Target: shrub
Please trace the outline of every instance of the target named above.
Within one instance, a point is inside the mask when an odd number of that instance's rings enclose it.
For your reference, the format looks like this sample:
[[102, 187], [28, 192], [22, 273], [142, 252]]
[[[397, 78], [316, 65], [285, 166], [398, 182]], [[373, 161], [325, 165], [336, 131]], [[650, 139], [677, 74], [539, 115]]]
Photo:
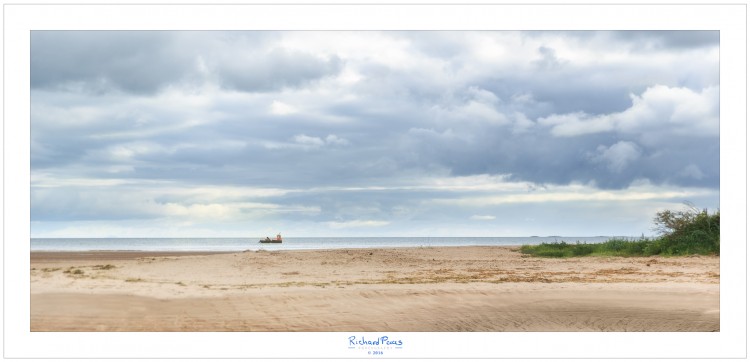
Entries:
[[687, 204], [688, 208], [686, 211], [674, 212], [667, 210], [659, 212], [655, 218], [656, 230], [661, 232], [658, 248], [660, 254], [671, 255], [706, 254], [720, 254], [720, 213], [718, 209], [714, 214], [709, 213], [707, 209], [699, 210], [691, 204]]
[[662, 235], [655, 239], [641, 238], [637, 240], [619, 239], [612, 239], [599, 244], [590, 244], [582, 243], [569, 244], [565, 242], [545, 243], [537, 245], [525, 245], [521, 247], [521, 253], [544, 257], [564, 257], [594, 255], [613, 256], [688, 255], [694, 254], [709, 255], [720, 255], [720, 214], [718, 210], [714, 213], [709, 213], [707, 209], [699, 210], [688, 203], [688, 209], [684, 211], [675, 211], [665, 210], [657, 213], [654, 219], [655, 229]]

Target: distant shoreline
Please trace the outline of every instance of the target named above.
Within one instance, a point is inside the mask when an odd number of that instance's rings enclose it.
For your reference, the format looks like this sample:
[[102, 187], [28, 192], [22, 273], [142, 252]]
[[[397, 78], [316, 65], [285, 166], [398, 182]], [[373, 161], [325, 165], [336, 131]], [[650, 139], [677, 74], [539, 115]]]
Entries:
[[518, 249], [523, 245], [509, 245], [487, 246], [480, 245], [474, 246], [453, 245], [445, 246], [421, 246], [369, 247], [343, 248], [317, 249], [285, 249], [282, 247], [272, 250], [268, 250], [263, 248], [231, 251], [217, 250], [193, 251], [187, 250], [183, 251], [139, 250], [90, 250], [76, 251], [54, 250], [34, 250], [30, 251], [31, 260], [85, 260], [108, 259], [114, 258], [123, 260], [128, 259], [135, 259], [145, 257], [165, 257], [196, 256], [222, 254], [231, 254], [253, 252], [301, 252], [324, 251], [356, 251], [379, 250], [389, 250], [394, 249], [398, 250], [411, 249], [444, 248], [464, 248], [468, 247], [481, 248], [499, 248]]
[[31, 238], [30, 251], [35, 252], [113, 252], [117, 251], [146, 252], [240, 252], [248, 250], [322, 250], [368, 248], [438, 247], [457, 246], [514, 246], [531, 245], [564, 241], [571, 243], [601, 243], [613, 238], [608, 236], [582, 237], [565, 237], [550, 236], [546, 237], [296, 237], [285, 237], [283, 243], [275, 244], [258, 243], [259, 238], [91, 238], [49, 238], [45, 239]]

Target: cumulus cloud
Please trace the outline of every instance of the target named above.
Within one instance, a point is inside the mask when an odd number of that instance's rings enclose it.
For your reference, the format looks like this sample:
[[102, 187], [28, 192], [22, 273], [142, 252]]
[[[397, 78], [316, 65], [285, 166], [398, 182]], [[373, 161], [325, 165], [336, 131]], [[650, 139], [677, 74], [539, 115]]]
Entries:
[[591, 156], [592, 161], [599, 163], [604, 163], [611, 172], [620, 173], [627, 167], [641, 156], [640, 148], [633, 142], [621, 141], [608, 147], [602, 145], [598, 146], [595, 154]]
[[557, 57], [554, 49], [545, 46], [541, 46], [538, 50], [540, 56], [539, 59], [533, 61], [533, 64], [542, 69], [555, 69], [566, 63]]
[[717, 136], [719, 131], [718, 107], [719, 103], [718, 88], [713, 86], [705, 88], [698, 92], [685, 88], [668, 87], [663, 85], [656, 85], [647, 89], [640, 96], [631, 94], [632, 105], [624, 111], [610, 114], [598, 115], [591, 115], [581, 112], [560, 115], [554, 114], [537, 120], [540, 124], [551, 127], [550, 131], [553, 135], [566, 137], [613, 131], [628, 133], [635, 133], [646, 134], [652, 132], [661, 132], [680, 135], [703, 136]]
[[685, 88], [678, 88], [659, 85], [648, 88], [641, 96], [631, 95], [634, 106], [614, 117], [618, 130], [625, 132], [642, 132], [646, 130], [666, 130], [670, 133], [679, 135], [718, 136], [719, 130], [719, 91], [717, 86], [706, 87], [698, 92]]
[[330, 135], [326, 136], [325, 141], [326, 144], [344, 146], [348, 145], [351, 143], [349, 141], [345, 139], [332, 134], [328, 134]]
[[614, 129], [614, 123], [611, 117], [605, 116], [595, 116], [589, 115], [583, 112], [577, 112], [573, 113], [560, 115], [555, 114], [539, 119], [537, 123], [547, 126], [551, 126], [550, 132], [556, 136], [574, 136], [611, 131]]
[[301, 145], [317, 147], [321, 146], [325, 144], [325, 141], [318, 137], [313, 137], [302, 134], [294, 136], [293, 141]]

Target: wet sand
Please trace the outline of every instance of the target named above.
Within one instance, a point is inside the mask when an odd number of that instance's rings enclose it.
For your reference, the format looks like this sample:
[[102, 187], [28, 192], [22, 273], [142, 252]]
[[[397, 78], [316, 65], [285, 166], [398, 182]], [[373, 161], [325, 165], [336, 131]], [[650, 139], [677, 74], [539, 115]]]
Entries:
[[478, 331], [719, 331], [719, 257], [658, 257], [636, 258], [596, 257], [553, 259], [529, 257], [510, 247], [431, 247], [411, 248], [219, 253], [157, 253], [143, 252], [31, 253], [31, 331]]

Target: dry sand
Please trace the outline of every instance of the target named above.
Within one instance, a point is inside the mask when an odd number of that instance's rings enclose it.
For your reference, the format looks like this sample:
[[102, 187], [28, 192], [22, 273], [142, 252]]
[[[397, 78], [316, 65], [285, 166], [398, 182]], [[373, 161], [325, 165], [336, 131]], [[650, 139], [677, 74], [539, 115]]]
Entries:
[[555, 259], [528, 257], [509, 247], [429, 247], [421, 248], [365, 249], [302, 251], [260, 251], [218, 254], [121, 252], [55, 253], [31, 252], [31, 331], [484, 331], [719, 331], [719, 257], [655, 257], [639, 258], [595, 257]]

